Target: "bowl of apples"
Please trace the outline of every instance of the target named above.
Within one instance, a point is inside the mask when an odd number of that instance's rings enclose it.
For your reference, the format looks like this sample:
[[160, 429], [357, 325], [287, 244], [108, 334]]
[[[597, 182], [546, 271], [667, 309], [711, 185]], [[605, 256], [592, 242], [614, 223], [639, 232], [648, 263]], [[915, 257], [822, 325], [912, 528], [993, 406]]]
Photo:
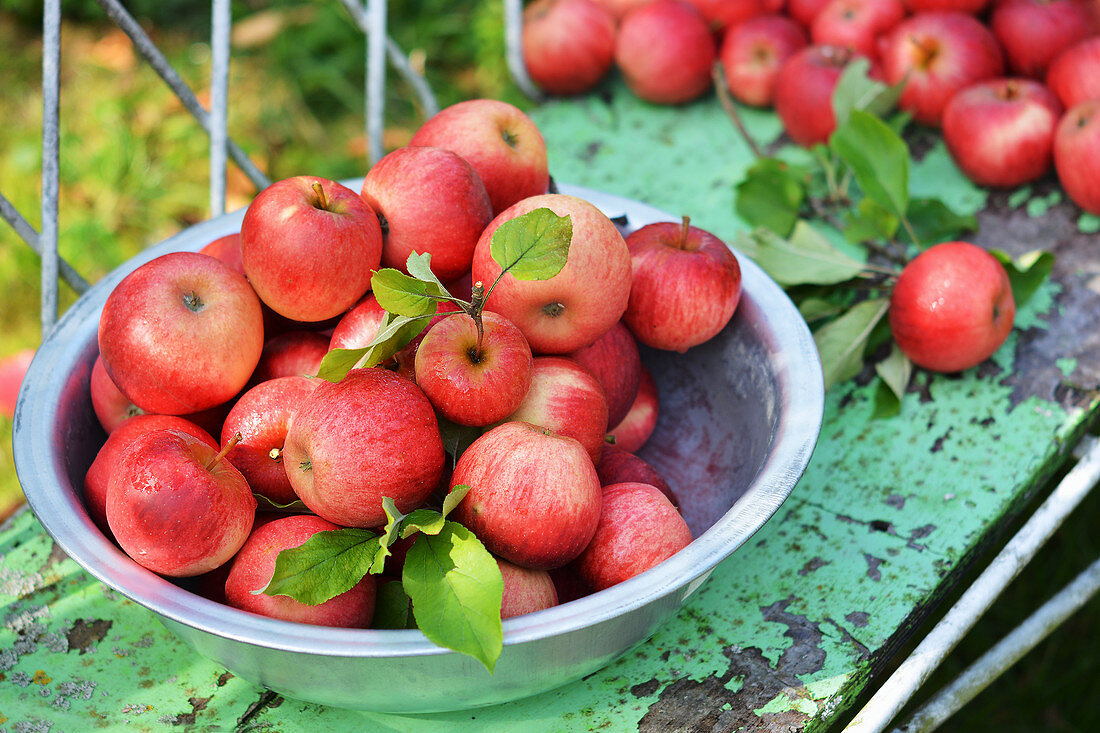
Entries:
[[[347, 708], [406, 713], [478, 707], [519, 699], [587, 676], [651, 635], [785, 502], [809, 461], [823, 421], [823, 378], [813, 338], [793, 303], [759, 267], [684, 219], [637, 201], [571, 185], [522, 200], [480, 224], [464, 266], [410, 249], [382, 254], [406, 230], [396, 207], [355, 233], [359, 255], [340, 261], [308, 253], [326, 239], [356, 215], [344, 192], [378, 210], [393, 206], [368, 178], [340, 183], [314, 179], [275, 183], [245, 209], [200, 223], [136, 256], [92, 286], [62, 317], [37, 352], [20, 393], [13, 437], [17, 471], [31, 508], [60, 547], [90, 574], [144, 607], [197, 652], [251, 682], [296, 699]], [[301, 354], [314, 355], [281, 373], [271, 352]], [[321, 213], [301, 234], [266, 230]], [[212, 247], [236, 240], [237, 265]], [[271, 342], [305, 333], [279, 352]]]

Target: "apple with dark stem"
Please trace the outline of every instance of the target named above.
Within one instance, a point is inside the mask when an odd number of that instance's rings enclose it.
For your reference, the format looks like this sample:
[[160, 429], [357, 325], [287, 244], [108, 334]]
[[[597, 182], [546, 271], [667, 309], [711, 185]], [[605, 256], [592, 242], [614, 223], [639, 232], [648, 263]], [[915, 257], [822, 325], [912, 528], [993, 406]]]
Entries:
[[119, 545], [138, 564], [161, 575], [180, 577], [200, 575], [216, 568], [231, 559], [245, 542], [252, 528], [257, 504], [243, 475], [224, 458], [232, 443], [220, 451], [190, 434], [172, 429], [158, 429], [136, 437], [121, 454], [110, 478], [106, 498], [106, 516], [109, 527]]
[[968, 242], [953, 241], [935, 245], [920, 253], [904, 267], [893, 289], [889, 309], [889, 327], [897, 345], [914, 364], [936, 372], [955, 372], [973, 367], [990, 357], [1007, 339], [1014, 321], [1015, 303], [1008, 275], [999, 261], [983, 248]]
[[815, 44], [838, 46], [850, 49], [873, 60], [878, 59], [878, 39], [906, 16], [906, 11], [900, 0], [831, 0], [816, 14], [810, 27], [811, 41]]

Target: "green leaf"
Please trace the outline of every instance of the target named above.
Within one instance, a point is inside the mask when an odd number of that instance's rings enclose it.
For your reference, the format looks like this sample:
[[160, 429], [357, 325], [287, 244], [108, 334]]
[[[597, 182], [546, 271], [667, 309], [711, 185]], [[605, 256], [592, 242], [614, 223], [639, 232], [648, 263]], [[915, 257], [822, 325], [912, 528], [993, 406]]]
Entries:
[[380, 548], [370, 569], [371, 574], [379, 574], [383, 572], [385, 559], [392, 554], [389, 549], [399, 536], [400, 526], [406, 515], [397, 508], [394, 500], [390, 497], [383, 497], [382, 505], [387, 521], [379, 538]]
[[1013, 293], [1013, 297], [1017, 308], [1026, 302], [1050, 275], [1054, 261], [1054, 254], [1041, 250], [1033, 250], [1014, 258], [999, 249], [990, 251], [1004, 266], [1009, 277]]
[[415, 623], [413, 619], [410, 600], [400, 581], [393, 580], [383, 582], [379, 584], [376, 596], [375, 610], [371, 627], [379, 629], [402, 629], [415, 628]]
[[442, 516], [447, 517], [453, 509], [460, 503], [471, 489], [470, 485], [462, 484], [458, 484], [452, 487], [444, 499], [442, 510]]
[[870, 62], [867, 58], [859, 57], [847, 64], [841, 74], [834, 89], [831, 102], [837, 127], [843, 125], [849, 117], [852, 110], [860, 110], [882, 118], [895, 107], [900, 96], [904, 83], [889, 85], [869, 77]]
[[406, 269], [409, 275], [422, 281], [433, 284], [438, 290], [441, 295], [451, 296], [446, 288], [431, 269], [430, 262], [432, 256], [428, 253], [422, 253], [412, 252], [407, 259], [406, 264]]
[[801, 301], [798, 306], [799, 311], [805, 321], [810, 322], [822, 320], [838, 314], [846, 307], [825, 298], [809, 297]]
[[976, 216], [957, 214], [939, 199], [929, 198], [918, 198], [910, 200], [906, 215], [920, 243], [928, 245], [957, 239], [962, 233], [977, 230], [978, 226]]
[[845, 236], [849, 241], [858, 243], [870, 240], [892, 240], [900, 224], [899, 218], [869, 198], [863, 198], [855, 209], [846, 212], [845, 219], [846, 227], [844, 231]]
[[503, 271], [520, 280], [545, 280], [557, 275], [566, 263], [572, 236], [572, 224], [570, 216], [559, 216], [547, 208], [538, 208], [501, 224], [492, 235], [490, 245], [490, 254]]
[[858, 303], [843, 314], [816, 331], [814, 337], [821, 358], [826, 390], [836, 383], [855, 377], [862, 369], [864, 352], [869, 338], [875, 326], [887, 312], [888, 299], [874, 299]]
[[422, 280], [403, 273], [393, 268], [384, 268], [376, 271], [371, 277], [371, 287], [375, 297], [382, 308], [393, 315], [410, 317], [435, 315], [439, 300], [447, 297], [442, 287], [435, 282]]
[[402, 524], [401, 537], [409, 537], [416, 532], [420, 532], [430, 535], [438, 535], [444, 527], [445, 520], [442, 514], [434, 510], [421, 508], [415, 510], [408, 515]]
[[481, 428], [462, 425], [449, 420], [437, 413], [437, 418], [444, 447], [447, 453], [457, 460], [474, 441], [481, 436], [483, 432]]
[[438, 645], [470, 656], [480, 661], [491, 673], [504, 645], [500, 614], [503, 583], [498, 564], [476, 537], [463, 526], [448, 520], [439, 535], [421, 534], [408, 552], [403, 570], [403, 585], [411, 600], [417, 625], [427, 638]]
[[885, 123], [868, 112], [853, 109], [844, 125], [837, 126], [830, 138], [829, 145], [840, 158], [848, 165], [865, 195], [887, 210], [900, 218], [904, 218], [908, 205], [909, 150], [903, 139]]
[[876, 391], [874, 417], [889, 417], [900, 413], [901, 403], [910, 380], [912, 373], [912, 363], [895, 343], [892, 347], [890, 354], [887, 358], [875, 364], [875, 370], [881, 380], [879, 387]]
[[851, 279], [863, 271], [864, 265], [838, 249], [823, 235], [803, 220], [798, 220], [789, 238], [784, 238], [767, 229], [759, 228], [739, 239], [738, 248], [755, 261], [778, 283], [785, 286], [804, 284], [833, 284]]
[[747, 171], [745, 177], [736, 187], [736, 212], [741, 219], [752, 227], [764, 227], [781, 236], [788, 236], [796, 223], [799, 211], [806, 196], [805, 183], [805, 171], [773, 158], [761, 158]]
[[349, 590], [367, 574], [379, 550], [379, 541], [377, 535], [367, 530], [355, 528], [342, 529], [317, 532], [299, 547], [282, 550], [277, 556], [273, 576], [265, 588], [252, 592], [270, 595], [285, 595], [305, 604], [317, 605]]
[[386, 314], [375, 337], [368, 346], [357, 349], [332, 349], [323, 357], [317, 376], [332, 382], [338, 382], [344, 378], [351, 369], [357, 366], [366, 367], [373, 367], [390, 358], [407, 345], [427, 327], [434, 312], [416, 317], [397, 316], [390, 313]]

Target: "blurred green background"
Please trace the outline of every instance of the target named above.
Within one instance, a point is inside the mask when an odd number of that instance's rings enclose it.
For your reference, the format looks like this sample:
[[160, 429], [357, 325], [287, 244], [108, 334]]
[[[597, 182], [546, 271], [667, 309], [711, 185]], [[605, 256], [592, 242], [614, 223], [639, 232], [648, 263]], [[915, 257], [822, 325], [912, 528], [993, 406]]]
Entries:
[[[60, 254], [92, 283], [136, 252], [208, 216], [207, 139], [193, 119], [93, 0], [64, 0], [62, 42]], [[365, 40], [337, 0], [311, 2], [235, 0], [229, 134], [272, 179], [307, 173], [333, 178], [362, 176], [366, 169], [364, 74]], [[1100, 729], [1100, 705], [1091, 696], [1099, 687], [1094, 602], [940, 729], [946, 731], [1061, 731], [1085, 733]], [[511, 81], [504, 62], [502, 3], [488, 0], [390, 0], [388, 12], [390, 33], [427, 77], [441, 105], [484, 95], [530, 107]], [[0, 191], [39, 229], [41, 152], [41, 0], [0, 0], [0, 79], [6, 103], [0, 106]], [[1094, 518], [1100, 514], [1100, 495], [1091, 496], [924, 688], [925, 695], [945, 683], [1100, 554]], [[209, 4], [171, 0], [136, 0], [126, 3], [201, 100], [206, 100], [209, 74]], [[36, 255], [4, 224], [0, 224], [0, 324], [0, 358], [39, 343], [39, 269]], [[391, 70], [387, 85], [385, 148], [402, 146], [423, 118], [411, 89]], [[22, 501], [11, 457], [11, 421], [0, 415], [0, 519]], [[232, 165], [228, 183], [228, 210], [247, 205], [256, 190]], [[71, 289], [61, 285], [62, 309], [75, 299]]]

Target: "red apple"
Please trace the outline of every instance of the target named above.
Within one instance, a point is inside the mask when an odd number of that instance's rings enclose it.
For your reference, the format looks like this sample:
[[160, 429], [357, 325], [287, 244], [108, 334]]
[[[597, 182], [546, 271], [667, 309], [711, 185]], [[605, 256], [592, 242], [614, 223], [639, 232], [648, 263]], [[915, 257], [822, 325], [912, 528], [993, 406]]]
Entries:
[[711, 69], [717, 55], [716, 43], [706, 21], [696, 7], [683, 0], [655, 0], [650, 3], [633, 9], [622, 18], [615, 44], [615, 61], [628, 87], [637, 96], [652, 103], [672, 105], [686, 103], [699, 97], [711, 89]]
[[1100, 100], [1088, 100], [1080, 103], [1065, 113], [1055, 130], [1054, 147], [1054, 158], [1057, 175], [1067, 195], [1081, 208], [1093, 214], [1100, 215]]
[[856, 54], [848, 49], [832, 46], [809, 45], [796, 52], [783, 63], [776, 77], [773, 93], [773, 104], [786, 132], [796, 143], [805, 147], [826, 143], [836, 126], [832, 105], [833, 92], [845, 67], [856, 58]]
[[442, 280], [454, 279], [469, 271], [475, 246], [481, 232], [492, 218], [492, 205], [484, 185], [472, 166], [455, 152], [435, 147], [408, 146], [390, 152], [372, 166], [363, 181], [361, 196], [376, 212], [382, 227], [383, 241], [381, 264], [407, 273], [406, 263], [411, 253], [431, 254], [431, 271]]
[[293, 376], [315, 376], [322, 360], [329, 349], [330, 337], [322, 333], [313, 331], [288, 331], [266, 340], [258, 363], [250, 381], [252, 385], [275, 378]]
[[505, 318], [493, 312], [485, 311], [481, 313], [482, 331], [480, 335], [474, 319], [465, 314], [456, 314], [443, 319], [426, 334], [415, 353], [415, 379], [434, 406], [448, 420], [467, 426], [486, 426], [504, 419], [518, 408], [527, 393], [532, 380], [532, 352], [526, 340], [518, 328]]
[[643, 459], [615, 444], [606, 445], [596, 468], [602, 486], [626, 482], [646, 483], [655, 487], [665, 495], [674, 506], [679, 506], [679, 502], [670, 486], [660, 473]]
[[495, 215], [523, 198], [547, 192], [549, 185], [548, 161], [545, 141], [535, 122], [517, 107], [503, 101], [488, 99], [471, 99], [448, 106], [423, 123], [410, 140], [410, 145], [439, 147], [453, 151], [468, 161], [480, 177], [488, 193]]
[[283, 446], [283, 463], [295, 492], [312, 512], [342, 526], [379, 527], [387, 521], [381, 499], [391, 497], [401, 511], [407, 512], [423, 503], [436, 487], [442, 474], [445, 455], [436, 417], [428, 398], [414, 383], [382, 368], [354, 369], [339, 383], [321, 382], [295, 413]]
[[829, 0], [788, 0], [787, 7], [787, 14], [803, 26], [808, 31], [812, 24], [813, 20], [820, 11], [828, 4]]
[[336, 349], [356, 349], [365, 347], [374, 339], [386, 313], [371, 291], [361, 298], [357, 304], [343, 315], [335, 327], [329, 341], [329, 350]]
[[189, 251], [166, 254], [138, 267], [117, 284], [106, 300], [99, 322], [98, 341], [104, 367], [119, 390], [144, 411], [165, 414], [188, 414], [216, 406], [233, 398], [247, 382], [260, 357], [264, 340], [260, 302], [244, 277], [214, 257]]
[[724, 35], [719, 54], [729, 91], [739, 101], [745, 104], [767, 108], [772, 104], [775, 82], [781, 67], [785, 61], [807, 45], [806, 34], [798, 23], [783, 15], [766, 14], [756, 16], [731, 29]]
[[9, 418], [13, 418], [19, 390], [24, 376], [33, 358], [35, 349], [24, 349], [13, 354], [0, 358], [0, 414]]
[[214, 449], [218, 449], [218, 442], [205, 429], [182, 417], [175, 416], [138, 414], [118, 425], [108, 436], [85, 475], [83, 487], [85, 504], [90, 516], [102, 530], [107, 531], [106, 502], [109, 482], [121, 455], [137, 437], [158, 429], [171, 429], [187, 433], [201, 440]]
[[627, 415], [620, 423], [609, 428], [609, 433], [616, 446], [633, 453], [641, 449], [649, 439], [655, 429], [659, 415], [659, 400], [656, 384], [649, 370], [643, 365], [639, 386], [638, 394]]
[[562, 566], [580, 554], [594, 533], [600, 516], [600, 485], [595, 469], [584, 447], [574, 439], [523, 422], [508, 422], [493, 428], [478, 438], [458, 459], [451, 481], [452, 485], [464, 484], [472, 487], [450, 516], [474, 532], [490, 552], [523, 567], [549, 569]]
[[282, 620], [308, 624], [350, 628], [367, 628], [373, 617], [376, 595], [376, 577], [368, 573], [351, 589], [318, 605], [309, 605], [284, 595], [268, 595], [258, 592], [267, 586], [274, 573], [277, 556], [283, 550], [299, 547], [318, 532], [337, 530], [339, 526], [313, 515], [293, 515], [276, 519], [254, 529], [232, 562], [225, 584], [226, 603], [238, 609]]
[[903, 0], [906, 7], [911, 13], [946, 11], [955, 11], [975, 15], [980, 14], [989, 4], [990, 0]]
[[605, 76], [612, 66], [616, 31], [616, 19], [607, 8], [594, 0], [536, 0], [524, 9], [522, 37], [522, 50], [525, 67], [532, 80], [547, 93], [558, 95], [572, 95], [589, 91]]
[[207, 572], [225, 563], [240, 549], [251, 531], [257, 504], [244, 477], [210, 445], [188, 433], [171, 429], [157, 429], [134, 438], [121, 454], [111, 475], [106, 495], [106, 516], [109, 527], [119, 545], [135, 562], [156, 573], [174, 577], [189, 577]]
[[627, 327], [620, 321], [592, 344], [573, 352], [569, 356], [593, 373], [604, 391], [607, 401], [609, 426], [617, 424], [625, 417], [636, 397], [642, 369], [642, 365], [636, 340]]
[[900, 0], [830, 0], [815, 16], [810, 28], [811, 39], [814, 44], [839, 46], [851, 49], [871, 59], [878, 59], [878, 38], [894, 27], [907, 14]]
[[599, 591], [629, 579], [657, 565], [688, 545], [692, 540], [691, 532], [682, 516], [666, 497], [656, 487], [644, 483], [628, 482], [605, 486], [602, 490], [602, 510], [597, 530], [591, 541], [575, 562], [580, 575], [591, 588]]
[[241, 244], [243, 263], [249, 281], [262, 301], [280, 315], [296, 321], [319, 322], [340, 315], [354, 304], [369, 289], [371, 273], [379, 267], [382, 247], [382, 233], [375, 212], [356, 192], [334, 181], [312, 176], [298, 176], [278, 181], [259, 193], [246, 210], [241, 227]]
[[1054, 57], [1047, 70], [1046, 83], [1049, 89], [1057, 95], [1065, 108], [1069, 109], [1088, 99], [1100, 99], [1100, 36], [1076, 43]]
[[223, 236], [210, 242], [199, 250], [200, 253], [207, 254], [221, 260], [240, 273], [245, 274], [241, 249], [239, 232], [235, 232]]
[[238, 434], [240, 438], [227, 454], [227, 458], [246, 478], [253, 492], [261, 495], [277, 505], [286, 505], [297, 500], [283, 463], [282, 451], [291, 420], [300, 406], [318, 385], [319, 381], [303, 376], [284, 376], [260, 382], [239, 397], [228, 414], [221, 431], [221, 443], [224, 447]]
[[648, 4], [654, 0], [597, 0], [598, 3], [610, 11], [613, 17], [618, 21], [634, 8]]
[[976, 84], [960, 91], [951, 98], [943, 112], [943, 138], [954, 161], [970, 180], [980, 185], [996, 187], [1013, 187], [1042, 177], [1051, 168], [1054, 131], [1063, 109], [1056, 96], [1043, 85], [1033, 80], [1001, 78]]
[[[474, 254], [473, 279], [488, 288], [496, 281], [485, 307], [502, 315], [520, 328], [533, 350], [538, 353], [567, 353], [590, 344], [609, 330], [620, 318], [626, 307], [631, 286], [630, 254], [618, 229], [604, 213], [585, 200], [559, 193], [527, 198], [498, 215], [483, 232]], [[491, 257], [491, 237], [502, 223], [539, 208], [548, 208], [559, 216], [570, 216], [572, 233], [567, 263], [556, 276], [542, 281], [521, 281], [506, 273], [497, 281], [502, 269]]]
[[606, 397], [602, 387], [591, 371], [568, 357], [543, 356], [533, 359], [530, 387], [517, 408], [508, 419], [512, 421], [522, 421], [551, 430], [560, 435], [574, 438], [584, 447], [593, 463], [598, 461], [603, 448], [608, 425], [607, 418], [608, 411]]
[[710, 28], [720, 34], [728, 31], [753, 18], [769, 11], [766, 0], [686, 0], [698, 9]]
[[1002, 75], [1004, 64], [999, 43], [990, 30], [973, 16], [958, 12], [933, 12], [914, 15], [904, 20], [883, 38], [880, 51], [883, 69], [887, 84], [905, 83], [898, 102], [900, 108], [911, 113], [915, 121], [930, 126], [939, 126], [944, 108], [951, 97], [960, 90], [975, 83]]
[[1054, 57], [1081, 40], [1096, 34], [1098, 30], [1095, 8], [1086, 0], [998, 0], [991, 12], [989, 23], [1006, 56], [1009, 68], [1017, 74], [1042, 79]]
[[889, 325], [897, 345], [917, 365], [936, 372], [955, 372], [973, 367], [991, 356], [1006, 339], [1012, 328], [1015, 308], [1010, 282], [1002, 265], [987, 251], [971, 243], [954, 241], [935, 245], [921, 253], [907, 264], [898, 279], [890, 300]]
[[500, 618], [505, 619], [552, 607], [559, 604], [555, 584], [546, 570], [521, 567], [500, 558], [496, 558], [503, 580], [503, 592]]
[[686, 216], [682, 223], [658, 222], [644, 226], [627, 236], [627, 244], [632, 256], [633, 280], [629, 301], [623, 320], [640, 342], [655, 348], [683, 352], [710, 339], [723, 329], [732, 317], [741, 296], [741, 271], [736, 257], [724, 242], [706, 230], [691, 226]]
[[101, 356], [96, 356], [90, 377], [89, 390], [94, 413], [106, 433], [110, 434], [125, 420], [136, 415], [145, 413], [118, 389], [104, 368]]

